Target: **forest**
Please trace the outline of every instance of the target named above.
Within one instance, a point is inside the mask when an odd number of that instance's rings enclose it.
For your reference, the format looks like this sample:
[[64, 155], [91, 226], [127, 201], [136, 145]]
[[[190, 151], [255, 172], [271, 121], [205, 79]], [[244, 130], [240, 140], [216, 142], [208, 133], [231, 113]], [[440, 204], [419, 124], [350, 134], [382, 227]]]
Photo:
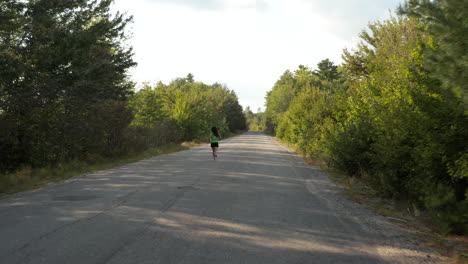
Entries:
[[327, 59], [321, 61], [314, 70], [301, 64], [294, 72], [287, 70], [279, 78], [266, 97], [265, 126], [270, 133], [296, 147], [303, 155], [319, 160], [352, 176], [365, 180], [383, 197], [410, 201], [418, 207], [430, 212], [443, 231], [464, 234], [468, 233], [468, 86], [468, 59], [467, 55], [468, 39], [468, 6], [465, 1], [437, 1], [411, 0], [399, 7], [398, 14], [386, 20], [372, 23], [359, 35], [361, 43], [354, 49], [345, 49], [342, 54], [344, 63], [337, 65]]
[[194, 80], [192, 73], [168, 83], [146, 84], [137, 91], [135, 83], [131, 82], [128, 70], [136, 65], [133, 59], [133, 51], [128, 42], [129, 36], [128, 27], [133, 18], [120, 13], [114, 14], [109, 10], [113, 0], [87, 1], [80, 0], [60, 1], [41, 0], [33, 1], [3, 0], [0, 5], [0, 193], [22, 183], [15, 171], [28, 171], [28, 176], [39, 177], [33, 171], [45, 168], [58, 168], [73, 163], [78, 167], [139, 153], [157, 146], [185, 141], [207, 140], [211, 126], [217, 126], [223, 135], [247, 128], [245, 118], [236, 94], [225, 86], [217, 83], [209, 85]]

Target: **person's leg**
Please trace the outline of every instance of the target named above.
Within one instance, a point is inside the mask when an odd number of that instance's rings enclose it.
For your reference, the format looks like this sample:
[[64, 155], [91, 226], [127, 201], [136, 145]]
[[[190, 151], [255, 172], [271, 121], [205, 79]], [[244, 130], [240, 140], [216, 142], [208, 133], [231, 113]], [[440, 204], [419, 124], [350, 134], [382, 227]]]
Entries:
[[218, 147], [214, 147], [213, 149], [214, 153], [214, 156], [217, 157], [217, 153]]

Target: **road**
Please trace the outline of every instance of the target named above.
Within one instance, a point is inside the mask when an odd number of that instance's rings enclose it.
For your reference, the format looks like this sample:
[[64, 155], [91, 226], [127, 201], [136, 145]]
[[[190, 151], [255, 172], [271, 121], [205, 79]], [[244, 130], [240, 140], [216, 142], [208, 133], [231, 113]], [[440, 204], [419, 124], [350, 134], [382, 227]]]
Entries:
[[127, 263], [181, 263], [201, 264], [212, 263], [347, 263], [439, 263], [439, 259], [431, 251], [416, 244], [406, 232], [391, 224], [383, 217], [377, 216], [355, 203], [342, 198], [340, 191], [320, 170], [311, 166], [279, 144], [271, 137], [260, 133], [251, 132], [220, 142], [219, 160], [213, 161], [208, 145], [172, 154], [160, 156], [74, 178], [62, 183], [48, 185], [37, 190], [16, 194], [0, 201], [0, 263], [45, 263], [49, 264], [80, 263], [114, 264]]

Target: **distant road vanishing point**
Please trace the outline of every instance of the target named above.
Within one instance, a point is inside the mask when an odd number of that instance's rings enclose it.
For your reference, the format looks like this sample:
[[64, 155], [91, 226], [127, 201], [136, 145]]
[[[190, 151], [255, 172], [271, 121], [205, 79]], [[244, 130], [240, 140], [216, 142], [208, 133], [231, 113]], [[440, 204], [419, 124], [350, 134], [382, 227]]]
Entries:
[[375, 215], [361, 206], [342, 197], [338, 188], [316, 167], [305, 164], [302, 159], [279, 144], [271, 137], [259, 132], [250, 132], [221, 142], [219, 156], [214, 162], [209, 145], [172, 154], [160, 156], [74, 178], [60, 184], [51, 184], [34, 191], [18, 193], [0, 201], [0, 263], [89, 264], [157, 263], [164, 264], [250, 263], [254, 264], [333, 263], [359, 264], [376, 263], [443, 263], [432, 251], [416, 244], [408, 233], [389, 223], [384, 217]]

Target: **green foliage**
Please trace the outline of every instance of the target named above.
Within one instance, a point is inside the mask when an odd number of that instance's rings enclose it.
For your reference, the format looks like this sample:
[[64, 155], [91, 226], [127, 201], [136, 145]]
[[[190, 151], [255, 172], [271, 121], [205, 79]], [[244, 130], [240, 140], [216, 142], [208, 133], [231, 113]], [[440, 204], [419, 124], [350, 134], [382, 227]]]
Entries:
[[[350, 175], [365, 178], [382, 196], [409, 200], [431, 212], [441, 228], [447, 232], [464, 233], [468, 232], [468, 200], [467, 196], [468, 176], [467, 142], [468, 134], [468, 120], [462, 91], [466, 88], [466, 81], [461, 75], [467, 71], [461, 66], [466, 66], [466, 54], [459, 49], [466, 41], [466, 24], [458, 23], [466, 18], [457, 16], [463, 11], [454, 12], [455, 18], [451, 17], [444, 20], [438, 16], [458, 6], [454, 1], [410, 1], [406, 6], [407, 14], [420, 14], [419, 19], [399, 17], [371, 24], [368, 30], [361, 33], [361, 41], [356, 50], [345, 50], [343, 56], [345, 63], [339, 68], [326, 59], [318, 64], [318, 70], [312, 71], [312, 75], [304, 74], [304, 66], [293, 75], [283, 75], [267, 96], [267, 121], [271, 131], [275, 131], [278, 137], [296, 145], [305, 155], [325, 160], [330, 165], [345, 171]], [[446, 30], [447, 34], [435, 36], [438, 30]], [[434, 63], [443, 59], [447, 61], [439, 64]], [[430, 19], [429, 24], [424, 24], [424, 19]]]
[[318, 76], [321, 80], [332, 81], [340, 78], [339, 77], [338, 66], [334, 65], [329, 59], [325, 59], [318, 63], [317, 68], [318, 66], [318, 70], [314, 71], [314, 75]]
[[282, 116], [287, 110], [290, 102], [295, 95], [297, 91], [295, 91], [295, 83], [296, 81], [293, 75], [290, 71], [286, 71], [275, 84], [272, 90], [267, 93], [266, 98], [266, 105], [267, 109], [265, 115], [266, 113], [266, 127], [269, 132], [274, 133], [275, 129], [279, 122]]
[[[333, 121], [332, 110], [336, 107], [335, 98], [327, 95], [343, 92], [346, 88], [341, 81], [336, 66], [327, 59], [319, 63], [320, 69], [316, 71], [312, 71], [306, 67], [300, 66], [295, 75], [294, 87], [290, 87], [291, 90], [297, 91], [288, 108], [282, 115], [275, 130], [278, 137], [286, 140], [297, 145], [300, 150], [307, 156], [321, 155], [324, 150], [320, 144], [323, 139], [327, 129]], [[267, 114], [270, 110], [267, 107]]]
[[416, 18], [425, 25], [425, 30], [431, 34], [432, 40], [423, 47], [428, 50], [425, 59], [426, 67], [430, 71], [430, 75], [440, 81], [443, 87], [449, 91], [452, 91], [456, 96], [464, 101], [464, 107], [466, 112], [468, 105], [468, 76], [466, 73], [468, 70], [468, 55], [466, 51], [468, 46], [468, 15], [468, 2], [465, 0], [439, 0], [435, 1], [423, 0], [411, 0], [406, 2], [399, 8], [399, 12]]
[[313, 72], [308, 68], [302, 65], [292, 74], [288, 69], [275, 84], [271, 91], [268, 92], [266, 98], [265, 124], [267, 132], [276, 133], [276, 129], [284, 115], [289, 108], [292, 101], [301, 90], [309, 88], [320, 83], [319, 78], [313, 77]]
[[69, 159], [80, 158], [90, 152], [99, 152], [114, 153], [109, 148], [110, 144], [131, 119], [123, 103], [131, 92], [133, 84], [127, 80], [127, 69], [135, 65], [132, 59], [132, 49], [125, 46], [125, 28], [132, 20], [120, 14], [112, 16], [109, 10], [112, 1], [48, 1], [44, 0], [30, 1], [9, 0], [0, 2], [0, 123], [8, 129], [1, 133], [0, 145], [1, 157], [0, 170], [12, 170], [23, 164], [39, 167]]
[[[159, 89], [154, 90], [150, 85], [146, 83], [142, 89], [137, 93], [133, 96], [129, 103], [130, 108], [133, 109], [134, 118], [132, 121], [132, 125], [136, 127], [151, 127], [155, 125], [159, 122], [168, 118], [163, 108], [165, 103], [164, 97], [164, 93]], [[158, 84], [158, 88], [164, 85], [162, 84]]]
[[361, 35], [363, 40], [355, 54], [345, 54], [345, 61], [351, 65], [363, 57], [365, 71], [358, 72], [355, 67], [348, 67], [356, 77], [353, 81], [354, 93], [353, 98], [357, 103], [349, 105], [345, 115], [347, 122], [369, 123], [367, 133], [372, 136], [365, 148], [355, 151], [349, 150], [349, 156], [359, 157], [362, 152], [368, 158], [366, 163], [360, 163], [361, 170], [369, 174], [369, 180], [378, 191], [383, 195], [401, 199], [409, 199], [432, 211], [442, 227], [455, 232], [465, 232], [468, 224], [463, 216], [466, 211], [466, 180], [452, 177], [450, 167], [453, 163], [457, 168], [453, 172], [463, 170], [462, 161], [455, 163], [466, 150], [465, 141], [468, 135], [467, 118], [463, 113], [462, 100], [448, 93], [433, 77], [429, 67], [425, 68], [426, 57], [431, 50], [425, 49], [433, 40], [429, 33], [420, 29], [425, 27], [413, 19], [393, 18], [382, 23], [378, 22], [369, 26], [370, 33], [365, 32]]
[[247, 126], [249, 131], [264, 131], [265, 129], [265, 113], [261, 112], [261, 111], [260, 107], [257, 112], [258, 113], [253, 113], [249, 106], [248, 105], [244, 111], [244, 115], [247, 121]]
[[245, 119], [235, 93], [220, 84], [208, 85], [196, 81], [191, 73], [185, 78], [178, 78], [168, 85], [160, 83], [153, 87], [147, 84], [138, 93], [133, 94], [134, 83], [128, 81], [127, 70], [134, 65], [132, 48], [127, 45], [126, 27], [133, 19], [118, 13], [113, 16], [109, 10], [113, 0], [38, 0], [32, 1], [6, 0], [0, 2], [0, 126], [0, 172], [15, 171], [22, 167], [40, 168], [57, 166], [75, 160], [93, 163], [104, 159], [115, 158], [142, 152], [148, 149], [174, 142], [206, 137], [211, 126], [218, 126], [222, 132], [245, 129]]
[[180, 78], [176, 79], [167, 85], [160, 83], [153, 87], [147, 84], [137, 93], [130, 99], [130, 107], [135, 117], [132, 122], [132, 127], [146, 127], [150, 128], [163, 122], [168, 122], [174, 124], [174, 131], [169, 131], [166, 133], [178, 133], [182, 140], [204, 140], [207, 136], [208, 131], [212, 126], [216, 126], [222, 134], [239, 130], [244, 130], [246, 127], [245, 118], [242, 112], [242, 108], [239, 104], [236, 94], [224, 86], [216, 83], [212, 85], [207, 85], [201, 82], [194, 82], [193, 75], [189, 74], [187, 78]]

